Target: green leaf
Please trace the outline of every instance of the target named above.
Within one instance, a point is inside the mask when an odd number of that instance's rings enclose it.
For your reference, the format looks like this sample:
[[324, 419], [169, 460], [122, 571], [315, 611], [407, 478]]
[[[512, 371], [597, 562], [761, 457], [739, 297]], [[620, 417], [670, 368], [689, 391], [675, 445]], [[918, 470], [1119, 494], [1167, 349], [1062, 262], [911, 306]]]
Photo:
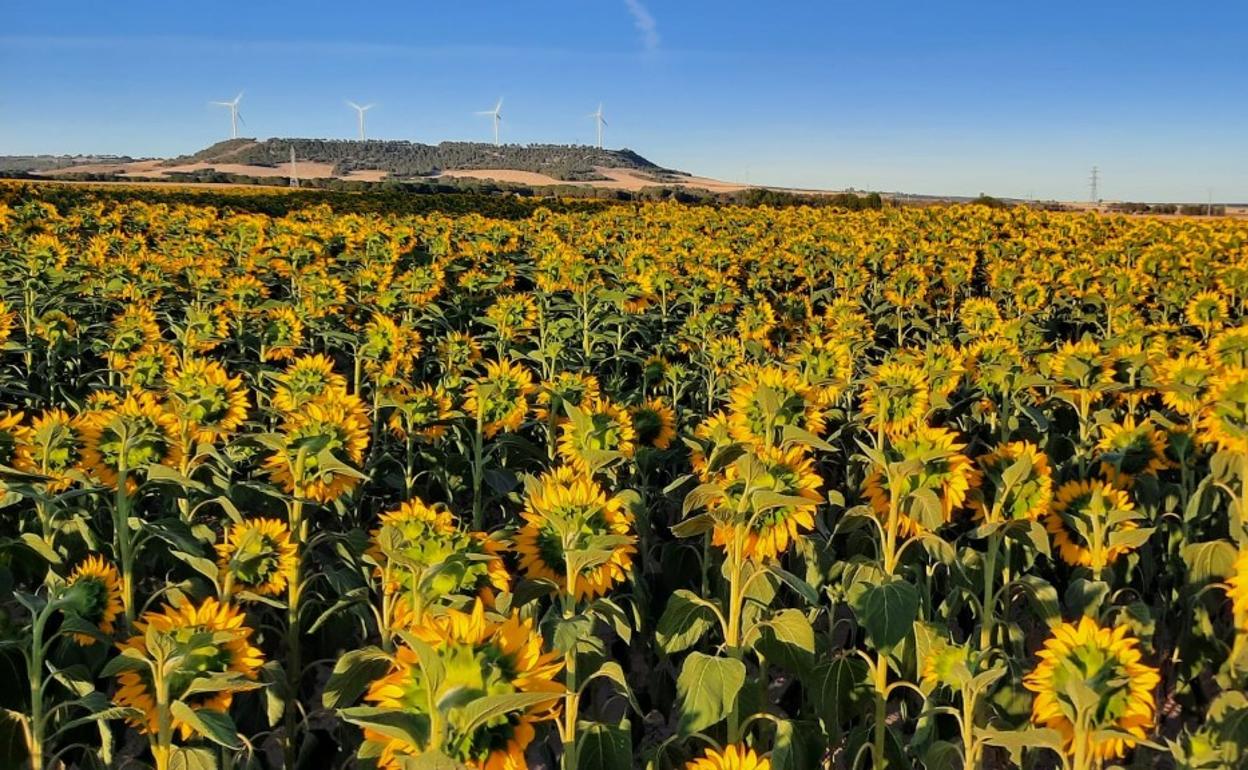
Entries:
[[768, 566], [768, 571], [780, 578], [784, 583], [801, 596], [804, 601], [811, 605], [820, 605], [820, 598], [818, 592], [805, 580], [777, 566]]
[[775, 733], [772, 752], [770, 759], [773, 770], [803, 770], [800, 764], [800, 756], [796, 749], [794, 737], [794, 724], [791, 720], [781, 719], [775, 722]]
[[401, 770], [467, 770], [467, 766], [439, 752], [425, 752], [417, 756], [411, 757], [397, 757]]
[[196, 710], [181, 700], [175, 700], [170, 705], [171, 714], [191, 726], [195, 732], [219, 745], [232, 749], [239, 749], [243, 745], [238, 736], [238, 731], [229, 715], [225, 713], [206, 709]]
[[716, 622], [716, 613], [709, 601], [685, 589], [680, 589], [673, 593], [658, 622], [656, 635], [660, 647], [664, 652], [671, 654], [684, 650], [694, 645]]
[[1026, 748], [1047, 748], [1059, 753], [1063, 751], [1064, 742], [1061, 735], [1057, 730], [1049, 728], [1030, 728], [1018, 730], [999, 730], [994, 728], [984, 727], [977, 730], [981, 738], [986, 744], [1005, 748], [1016, 751]]
[[196, 678], [179, 697], [186, 698], [192, 695], [204, 693], [227, 692], [237, 692], [258, 689], [264, 686], [263, 683], [249, 679], [235, 672], [229, 673], [218, 673]]
[[464, 706], [459, 715], [459, 723], [456, 727], [461, 735], [470, 735], [487, 722], [499, 716], [515, 711], [520, 711], [543, 704], [549, 704], [559, 699], [558, 693], [528, 692], [517, 692], [507, 694], [487, 696], [479, 698]]
[[617, 726], [593, 722], [583, 722], [578, 726], [577, 743], [578, 770], [631, 770], [633, 765], [632, 740], [628, 720]]
[[1066, 607], [1072, 616], [1086, 616], [1095, 618], [1099, 616], [1100, 609], [1110, 594], [1110, 586], [1102, 581], [1093, 581], [1082, 578], [1075, 578], [1067, 588], [1065, 595]]
[[1227, 541], [1220, 540], [1186, 545], [1182, 549], [1182, 557], [1187, 566], [1189, 584], [1196, 585], [1225, 580], [1233, 574], [1233, 566], [1238, 554], [1234, 545]]
[[887, 576], [881, 583], [875, 584], [858, 583], [849, 596], [850, 604], [865, 630], [872, 645], [877, 650], [888, 650], [904, 639], [908, 635], [917, 619], [919, 604], [918, 590], [912, 585], [897, 576]]
[[218, 766], [216, 754], [213, 750], [206, 748], [173, 747], [170, 756], [170, 770], [217, 770]]
[[1036, 611], [1039, 618], [1049, 626], [1054, 627], [1062, 623], [1062, 613], [1056, 589], [1049, 583], [1042, 578], [1032, 575], [1025, 575], [1014, 580], [1010, 585], [1017, 588], [1021, 588]]
[[322, 705], [328, 709], [339, 708], [355, 702], [367, 689], [370, 684], [387, 673], [391, 665], [391, 658], [379, 648], [371, 647], [347, 652], [338, 659], [326, 684], [322, 697]]
[[362, 727], [366, 727], [390, 738], [395, 738], [419, 746], [426, 745], [429, 735], [429, 724], [426, 716], [392, 709], [360, 706], [339, 709], [338, 714], [344, 721]]
[[767, 658], [774, 661], [792, 673], [800, 675], [807, 673], [814, 666], [815, 634], [813, 627], [803, 612], [797, 609], [783, 609], [758, 626], [761, 631], [761, 636], [756, 646]]
[[679, 714], [679, 732], [686, 735], [698, 732], [721, 721], [733, 708], [746, 677], [746, 669], [743, 662], [729, 658], [718, 658], [695, 652], [685, 659], [677, 680], [677, 710]]
[[54, 565], [58, 565], [62, 563], [60, 555], [42, 538], [36, 534], [31, 532], [21, 534], [20, 539], [25, 545], [50, 564]]

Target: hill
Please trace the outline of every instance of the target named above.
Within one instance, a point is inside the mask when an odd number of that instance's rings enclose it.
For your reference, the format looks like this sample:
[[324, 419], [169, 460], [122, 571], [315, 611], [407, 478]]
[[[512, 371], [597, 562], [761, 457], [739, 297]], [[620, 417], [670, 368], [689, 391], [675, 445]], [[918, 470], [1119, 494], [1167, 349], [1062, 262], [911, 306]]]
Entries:
[[540, 174], [562, 181], [600, 181], [608, 179], [599, 169], [623, 169], [654, 175], [656, 180], [677, 173], [658, 166], [631, 150], [610, 150], [587, 146], [543, 144], [495, 146], [491, 144], [467, 142], [447, 142], [431, 145], [407, 141], [379, 140], [356, 141], [290, 138], [273, 138], [268, 140], [237, 139], [220, 142], [193, 154], [168, 160], [162, 165], [171, 166], [228, 164], [275, 168], [288, 165], [292, 146], [299, 163], [329, 164], [335, 177], [344, 177], [360, 171], [383, 172], [391, 178], [408, 179], [436, 176], [448, 170], [503, 169]]

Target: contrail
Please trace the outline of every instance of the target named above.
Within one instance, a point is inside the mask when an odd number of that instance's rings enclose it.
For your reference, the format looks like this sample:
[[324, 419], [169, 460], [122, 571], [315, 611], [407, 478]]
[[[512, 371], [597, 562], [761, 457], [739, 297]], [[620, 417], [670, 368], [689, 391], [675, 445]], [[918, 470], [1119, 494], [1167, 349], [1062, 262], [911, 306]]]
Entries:
[[635, 26], [640, 34], [644, 49], [648, 52], [653, 52], [659, 50], [660, 38], [654, 17], [640, 0], [624, 0], [629, 12], [633, 17]]

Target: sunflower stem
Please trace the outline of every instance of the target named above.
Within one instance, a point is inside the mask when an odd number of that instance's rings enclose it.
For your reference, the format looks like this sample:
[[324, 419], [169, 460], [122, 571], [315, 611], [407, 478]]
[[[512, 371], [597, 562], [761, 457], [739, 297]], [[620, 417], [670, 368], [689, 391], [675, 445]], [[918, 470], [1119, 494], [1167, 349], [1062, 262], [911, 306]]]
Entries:
[[887, 762], [885, 746], [887, 729], [887, 686], [888, 663], [886, 655], [882, 651], [877, 653], [877, 658], [873, 673], [874, 677], [875, 701], [875, 711], [873, 727], [874, 733], [872, 751], [873, 766], [877, 770], [886, 770]]
[[980, 650], [986, 652], [991, 644], [995, 611], [994, 588], [994, 582], [997, 558], [1001, 542], [1001, 530], [999, 529], [989, 534], [987, 552], [984, 564], [982, 611], [983, 615], [980, 636]]
[[475, 531], [482, 531], [484, 527], [484, 515], [482, 495], [483, 467], [483, 440], [484, 398], [478, 398], [475, 418], [472, 451], [473, 517], [473, 527]]
[[292, 770], [296, 767], [298, 748], [296, 734], [298, 725], [297, 714], [301, 672], [301, 645], [299, 615], [302, 585], [301, 581], [306, 535], [306, 524], [303, 520], [304, 470], [307, 449], [301, 447], [296, 456], [293, 471], [294, 484], [293, 495], [289, 505], [289, 524], [292, 540], [296, 550], [294, 575], [289, 576], [287, 587], [287, 627], [286, 644], [288, 651], [286, 674], [288, 692], [285, 704], [284, 723], [284, 745], [285, 769]]

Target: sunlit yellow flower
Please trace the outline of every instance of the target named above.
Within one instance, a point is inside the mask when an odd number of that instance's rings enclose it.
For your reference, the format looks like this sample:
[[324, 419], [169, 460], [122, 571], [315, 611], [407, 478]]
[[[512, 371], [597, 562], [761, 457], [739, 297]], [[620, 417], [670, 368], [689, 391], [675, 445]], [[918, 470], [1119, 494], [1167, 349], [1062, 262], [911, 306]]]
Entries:
[[1140, 544], [1129, 540], [1123, 540], [1124, 534], [1140, 527], [1135, 518], [1124, 518], [1124, 514], [1132, 514], [1134, 507], [1126, 492], [1108, 483], [1095, 480], [1069, 481], [1058, 489], [1045, 521], [1046, 530], [1051, 533], [1062, 560], [1073, 566], [1084, 566], [1098, 571], [1111, 565], [1124, 555], [1135, 549]]
[[1134, 417], [1129, 415], [1120, 423], [1112, 423], [1105, 425], [1097, 448], [1101, 454], [1101, 472], [1106, 478], [1117, 481], [1124, 486], [1129, 486], [1138, 475], [1155, 475], [1169, 466], [1166, 456], [1168, 440], [1165, 431], [1157, 428], [1149, 418], [1138, 423]]
[[1231, 602], [1235, 633], [1240, 634], [1248, 634], [1248, 549], [1241, 549], [1232, 568], [1232, 574], [1227, 581], [1227, 596]]
[[[1112, 629], [1100, 627], [1091, 617], [1083, 616], [1077, 624], [1065, 623], [1058, 627], [1037, 654], [1039, 664], [1023, 680], [1024, 687], [1036, 694], [1032, 706], [1032, 723], [1056, 730], [1062, 735], [1069, 756], [1078, 752], [1102, 762], [1121, 758], [1151, 731], [1155, 714], [1154, 690], [1160, 682], [1158, 670], [1143, 663], [1137, 640], [1131, 637], [1125, 624]], [[1074, 687], [1096, 694], [1096, 703], [1081, 704]], [[1113, 730], [1133, 737], [1097, 735], [1099, 730]]]
[[266, 311], [264, 324], [261, 335], [263, 345], [261, 360], [266, 361], [276, 361], [287, 360], [294, 357], [296, 349], [304, 344], [304, 323], [299, 314], [290, 305], [279, 305]]
[[265, 471], [288, 493], [325, 503], [335, 500], [354, 489], [359, 480], [358, 472], [352, 469], [362, 464], [369, 439], [370, 424], [365, 410], [357, 397], [338, 391], [328, 391], [322, 398], [304, 405], [297, 411], [286, 416], [281, 427], [282, 449], [269, 456], [264, 463]]
[[703, 482], [709, 481], [708, 464], [716, 449], [733, 443], [726, 413], [718, 411], [704, 419], [693, 432], [693, 445], [690, 449], [690, 459], [693, 470]]
[[[440, 689], [430, 694], [420, 654], [408, 646], [400, 646], [393, 657], [390, 672], [370, 685], [363, 699], [373, 707], [408, 715], [418, 722], [428, 723], [430, 702], [449, 733], [440, 750], [454, 760], [476, 770], [527, 770], [525, 750], [535, 737], [534, 723], [553, 718], [553, 710], [564, 689], [555, 680], [563, 665], [557, 653], [545, 652], [532, 620], [523, 620], [514, 614], [501, 621], [487, 617], [483, 603], [478, 601], [469, 612], [446, 610], [410, 632], [426, 643], [442, 673]], [[429, 746], [365, 727], [365, 749], [376, 758], [379, 770], [400, 770], [403, 757], [420, 756]], [[549, 693], [549, 699], [510, 709], [469, 732], [470, 705], [485, 696], [506, 695], [513, 693]]]
[[1108, 363], [1098, 344], [1090, 339], [1085, 339], [1078, 342], [1064, 344], [1051, 356], [1048, 366], [1048, 373], [1057, 394], [1077, 404], [1091, 405], [1100, 399], [1111, 378]]
[[825, 338], [807, 337], [790, 349], [786, 362], [797, 370], [802, 383], [809, 387], [816, 401], [822, 406], [830, 406], [837, 402], [848, 387], [853, 377], [855, 359], [852, 347], [842, 340], [830, 336]]
[[1214, 444], [1222, 450], [1248, 455], [1248, 368], [1233, 368], [1224, 370], [1214, 377], [1200, 416], [1200, 436], [1204, 441]]
[[1188, 354], [1169, 359], [1161, 363], [1157, 376], [1163, 401], [1168, 406], [1183, 415], [1189, 417], [1196, 414], [1204, 402], [1204, 398], [1213, 375], [1213, 370], [1206, 356], [1199, 354]]
[[729, 424], [733, 437], [739, 442], [755, 445], [770, 445], [779, 441], [784, 426], [792, 426], [816, 435], [824, 431], [826, 421], [820, 406], [813, 397], [810, 390], [794, 371], [773, 366], [752, 369], [742, 375], [729, 395]]
[[[523, 523], [513, 540], [521, 567], [529, 577], [551, 580], [578, 599], [603, 596], [615, 585], [627, 579], [636, 550], [631, 514], [620, 498], [610, 496], [591, 478], [565, 466], [542, 476], [526, 496], [522, 514]], [[610, 555], [598, 563], [584, 566], [569, 578], [566, 559], [568, 552], [594, 550], [610, 551]]]
[[535, 417], [542, 422], [547, 422], [552, 413], [559, 424], [565, 423], [568, 418], [565, 409], [565, 404], [580, 408], [600, 397], [600, 387], [598, 379], [594, 375], [575, 372], [559, 372], [550, 380], [542, 384], [535, 398]]
[[897, 363], [885, 363], [877, 368], [865, 385], [861, 399], [861, 410], [871, 431], [880, 431], [889, 436], [899, 436], [916, 428], [925, 417], [930, 399], [929, 386], [924, 372], [918, 367]]
[[136, 303], [129, 306], [113, 320], [107, 355], [109, 366], [118, 371], [126, 371], [133, 356], [141, 350], [160, 341], [161, 333], [153, 309], [145, 304]]
[[1208, 349], [1210, 360], [1220, 367], [1229, 368], [1248, 368], [1248, 325], [1243, 325], [1222, 330], [1209, 341]]
[[771, 304], [766, 298], [760, 297], [753, 303], [742, 308], [736, 324], [737, 331], [742, 340], [754, 342], [769, 350], [773, 344], [770, 336], [776, 327], [776, 316]]
[[979, 457], [977, 461], [980, 467], [984, 498], [976, 507], [977, 516], [989, 522], [1015, 520], [1037, 520], [1047, 512], [1052, 498], [1052, 474], [1047, 455], [1035, 445], [1025, 441], [1017, 441], [1000, 445], [989, 454]]
[[684, 770], [771, 770], [771, 763], [769, 759], [757, 755], [754, 750], [742, 744], [729, 744], [721, 751], [709, 747], [704, 755], [685, 764]]
[[495, 362], [486, 362], [485, 374], [469, 385], [464, 404], [464, 412], [471, 418], [480, 418], [483, 433], [488, 439], [500, 432], [516, 431], [521, 427], [529, 408], [529, 398], [535, 389], [530, 372], [520, 364], [503, 360]]
[[188, 359], [179, 364], [168, 380], [165, 393], [168, 409], [191, 431], [193, 440], [204, 443], [210, 443], [227, 438], [242, 425], [247, 416], [247, 393], [240, 376], [231, 377], [219, 363], [203, 359]]
[[[885, 444], [884, 455], [889, 464], [919, 462], [918, 467], [902, 474], [891, 483], [886, 468], [873, 467], [864, 482], [864, 489], [873, 510], [883, 520], [887, 520], [892, 502], [897, 502], [898, 531], [905, 536], [913, 536], [951, 522], [954, 512], [966, 503], [969, 491], [979, 485], [980, 477], [971, 461], [961, 452], [964, 448], [957, 434], [945, 428], [923, 426]], [[931, 512], [916, 508], [922, 501], [916, 494], [923, 490], [931, 491], [940, 503], [940, 511]]]
[[336, 373], [333, 361], [325, 355], [318, 354], [299, 357], [290, 363], [282, 374], [276, 377], [277, 385], [272, 396], [271, 402], [274, 408], [281, 412], [288, 414], [296, 412], [306, 404], [322, 399], [329, 393], [346, 389], [346, 379], [341, 375]]
[[279, 597], [286, 591], [287, 583], [296, 576], [298, 565], [297, 550], [286, 524], [278, 519], [256, 518], [232, 524], [228, 529], [222, 542], [216, 545], [218, 564], [223, 577], [232, 588], [231, 593], [246, 591], [262, 596]]
[[1187, 323], [1207, 334], [1222, 328], [1227, 319], [1229, 311], [1225, 297], [1221, 293], [1214, 291], [1202, 291], [1193, 296], [1186, 306], [1185, 311], [1185, 319]]
[[447, 424], [452, 415], [452, 401], [445, 391], [427, 384], [414, 387], [405, 383], [398, 383], [387, 390], [386, 394], [393, 408], [387, 424], [400, 439], [417, 435], [430, 442], [437, 441], [446, 434]]
[[959, 319], [967, 332], [974, 336], [982, 335], [992, 329], [1002, 320], [999, 309], [992, 300], [985, 298], [971, 298], [964, 302], [959, 312]]
[[127, 472], [127, 488], [132, 491], [138, 486], [133, 474], [144, 472], [152, 464], [176, 465], [182, 457], [182, 449], [176, 438], [177, 419], [160, 405], [152, 393], [131, 393], [119, 405], [83, 415], [82, 432], [85, 444], [81, 464], [105, 486], [115, 487], [121, 470]]
[[[814, 529], [814, 512], [821, 501], [820, 492], [822, 480], [816, 471], [808, 449], [803, 445], [795, 444], [786, 448], [760, 447], [725, 467], [720, 483], [727, 495], [711, 505], [738, 515], [717, 521], [712, 532], [712, 544], [728, 550], [738, 543], [740, 557], [761, 562], [770, 561], [785, 553], [803, 532]], [[769, 500], [763, 507], [757, 495], [761, 492], [784, 496], [788, 502], [777, 506]]]
[[585, 404], [583, 408], [573, 412], [571, 418], [561, 426], [561, 433], [558, 444], [559, 455], [572, 466], [583, 472], [588, 472], [608, 457], [607, 453], [616, 453], [628, 458], [634, 455], [636, 435], [631, 416], [626, 409], [604, 398], [600, 398]]
[[[80, 420], [59, 409], [52, 409], [35, 418], [27, 429], [15, 435], [16, 443], [12, 461], [15, 468], [24, 472], [46, 477], [45, 486], [48, 493], [54, 494], [69, 488], [85, 471], [82, 463], [84, 434]], [[0, 433], [5, 431], [5, 419], [0, 416]]]
[[[162, 640], [174, 651], [169, 659], [178, 661], [176, 669], [167, 673], [171, 700], [181, 700], [197, 711], [227, 712], [232, 704], [233, 692], [227, 691], [185, 694], [194, 683], [213, 674], [232, 672], [250, 680], [256, 680], [263, 658], [261, 652], [249, 642], [253, 631], [245, 625], [245, 617], [239, 609], [210, 598], [197, 605], [187, 602], [176, 608], [167, 606], [161, 611], [146, 612], [134, 625], [141, 632], [117, 647], [149, 659], [154, 651], [148, 647], [148, 636]], [[132, 726], [146, 734], [155, 734], [159, 728], [156, 697], [150, 672], [146, 669], [132, 670], [117, 673], [118, 686], [113, 698], [118, 705], [139, 710], [143, 716], [131, 721]], [[185, 741], [194, 734], [194, 728], [184, 720], [173, 717], [173, 729]], [[212, 644], [203, 644], [204, 633], [210, 636]], [[187, 646], [193, 639], [197, 644], [193, 647]]]
[[[97, 556], [90, 556], [76, 567], [67, 579], [67, 588], [76, 588], [76, 599], [71, 606], [74, 612], [88, 622], [98, 627], [103, 634], [110, 635], [115, 631], [114, 621], [124, 613], [121, 585], [121, 578], [116, 566]], [[97, 640], [88, 634], [73, 633], [73, 639], [82, 646], [90, 646]]]

